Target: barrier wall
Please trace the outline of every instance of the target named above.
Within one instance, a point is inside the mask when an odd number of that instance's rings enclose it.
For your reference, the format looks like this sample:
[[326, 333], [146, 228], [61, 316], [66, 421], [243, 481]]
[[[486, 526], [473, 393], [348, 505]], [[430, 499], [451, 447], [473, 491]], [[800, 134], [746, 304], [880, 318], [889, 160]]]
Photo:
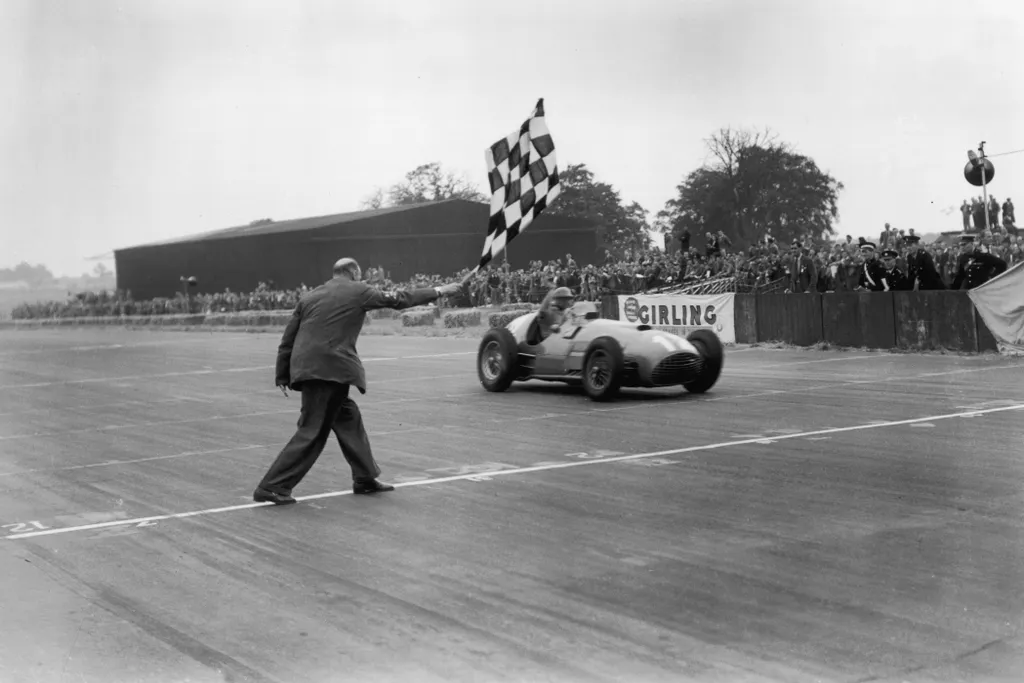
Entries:
[[982, 352], [985, 351], [998, 351], [998, 342], [991, 331], [986, 324], [981, 316], [975, 310], [975, 316], [977, 323], [977, 330], [978, 350]]
[[756, 295], [738, 294], [735, 297], [734, 306], [736, 341], [740, 344], [749, 344], [757, 341]]
[[[944, 290], [909, 292], [848, 292], [797, 294], [735, 294], [733, 306], [736, 343], [781, 342], [804, 347], [825, 342], [836, 346], [878, 349], [937, 350], [968, 352], [998, 351], [997, 343], [965, 291]], [[601, 301], [604, 318], [619, 319], [621, 302], [626, 296], [606, 296]]]
[[[821, 342], [846, 347], [885, 349], [931, 350], [942, 349], [965, 352], [999, 351], [997, 343], [965, 291], [927, 291], [878, 293], [858, 292], [753, 295], [749, 294], [732, 294], [732, 313], [736, 343], [781, 342], [808, 347]], [[61, 319], [0, 321], [0, 328], [18, 328], [110, 325], [115, 326], [278, 326], [286, 323], [292, 310], [227, 313], [108, 317], [82, 317]], [[600, 301], [602, 317], [617, 320], [624, 305], [619, 296], [607, 295]], [[717, 319], [712, 325], [720, 337], [729, 330], [719, 328]], [[668, 318], [674, 322], [674, 312]]]
[[821, 294], [816, 293], [795, 295], [789, 294], [777, 294], [761, 295], [756, 297], [755, 315], [758, 332], [758, 341], [781, 340], [800, 346], [810, 346], [823, 339]]
[[916, 349], [933, 350], [942, 348], [964, 350], [977, 350], [977, 324], [974, 318], [974, 306], [968, 297], [957, 292], [939, 291], [911, 292], [894, 298], [894, 319], [897, 347], [904, 349]]
[[850, 347], [863, 347], [877, 349], [890, 349], [896, 346], [893, 293], [884, 292], [880, 293], [860, 292], [840, 292], [822, 296], [823, 341], [839, 346]]

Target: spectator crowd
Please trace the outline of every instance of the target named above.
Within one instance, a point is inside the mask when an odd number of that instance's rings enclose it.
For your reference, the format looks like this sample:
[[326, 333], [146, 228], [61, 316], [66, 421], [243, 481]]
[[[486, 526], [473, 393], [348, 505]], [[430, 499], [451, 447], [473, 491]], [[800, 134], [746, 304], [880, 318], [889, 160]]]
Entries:
[[[923, 245], [912, 228], [908, 233], [885, 226], [876, 245], [850, 236], [836, 242], [815, 240], [807, 236], [788, 245], [778, 244], [771, 235], [745, 249], [735, 249], [724, 233], [706, 233], [703, 251], [689, 245], [689, 234], [683, 233], [679, 249], [667, 252], [657, 249], [627, 250], [619, 259], [607, 251], [599, 263], [579, 266], [571, 254], [549, 262], [534, 261], [525, 268], [514, 269], [500, 258], [471, 278], [463, 296], [441, 302], [444, 306], [481, 306], [540, 301], [551, 287], [568, 286], [578, 298], [593, 301], [607, 294], [628, 294], [685, 290], [697, 293], [705, 283], [718, 283], [721, 291], [754, 292], [826, 292], [853, 291], [866, 288], [862, 279], [865, 261], [882, 258], [886, 268], [894, 267], [909, 277], [910, 289], [948, 288], [963, 284], [957, 281], [960, 255], [969, 249], [999, 257], [1009, 268], [1021, 261], [1024, 245], [1015, 228], [1012, 201], [1002, 204], [1002, 223], [992, 222], [993, 230], [980, 230], [970, 247], [955, 238], [945, 238]], [[292, 309], [308, 287], [304, 284], [295, 289], [277, 289], [270, 283], [261, 283], [253, 292], [243, 293], [228, 291], [136, 302], [128, 292], [83, 293], [63, 301], [20, 305], [12, 313], [13, 318], [38, 318], [232, 312]], [[372, 284], [385, 288], [434, 286], [464, 279], [469, 269], [448, 276], [420, 274], [405, 282], [393, 282], [382, 268], [369, 267], [364, 277]], [[924, 283], [914, 270], [920, 260], [930, 260], [938, 278]], [[990, 203], [990, 209], [997, 212], [1001, 207]]]
[[[987, 206], [983, 196], [976, 196], [969, 201], [965, 199], [959, 209], [962, 216], [962, 228], [965, 232], [973, 230], [978, 231], [1001, 228], [1016, 232], [1014, 206], [1011, 199], [1007, 198], [1001, 205], [994, 196], [989, 196]], [[1003, 218], [1000, 223], [1000, 214]]]

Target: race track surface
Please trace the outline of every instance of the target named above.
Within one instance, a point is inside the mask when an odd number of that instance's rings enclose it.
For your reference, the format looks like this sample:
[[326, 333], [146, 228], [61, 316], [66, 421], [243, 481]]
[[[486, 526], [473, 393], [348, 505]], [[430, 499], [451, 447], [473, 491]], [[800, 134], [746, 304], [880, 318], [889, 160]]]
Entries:
[[993, 356], [918, 355], [741, 348], [728, 351], [721, 383], [703, 397], [679, 391], [630, 391], [612, 404], [597, 404], [561, 384], [528, 383], [500, 395], [484, 392], [475, 375], [475, 340], [369, 336], [360, 342], [369, 380], [369, 393], [357, 397], [384, 476], [399, 489], [381, 496], [351, 496], [350, 473], [333, 439], [288, 508], [252, 504], [252, 489], [295, 428], [300, 397], [284, 398], [272, 383], [277, 334], [62, 329], [0, 332], [0, 681], [140, 683], [391, 681], [1020, 681], [1024, 660], [1024, 361]]

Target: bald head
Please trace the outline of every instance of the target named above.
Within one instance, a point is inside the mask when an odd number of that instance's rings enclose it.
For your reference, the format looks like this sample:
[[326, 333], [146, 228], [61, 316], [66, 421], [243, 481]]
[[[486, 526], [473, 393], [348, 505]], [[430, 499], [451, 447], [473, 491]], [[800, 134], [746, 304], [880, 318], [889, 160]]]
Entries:
[[333, 275], [335, 278], [344, 277], [357, 281], [361, 279], [361, 268], [356, 260], [348, 257], [337, 260], [333, 267]]

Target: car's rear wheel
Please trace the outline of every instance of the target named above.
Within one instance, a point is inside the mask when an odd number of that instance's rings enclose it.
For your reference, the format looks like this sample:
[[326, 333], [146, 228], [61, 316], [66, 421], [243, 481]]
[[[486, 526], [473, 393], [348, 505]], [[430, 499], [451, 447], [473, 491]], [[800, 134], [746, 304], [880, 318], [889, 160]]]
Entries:
[[478, 377], [486, 390], [492, 392], [503, 392], [511, 386], [518, 372], [518, 348], [515, 339], [510, 331], [505, 328], [491, 328], [483, 337], [478, 352]]
[[590, 344], [584, 358], [582, 377], [582, 382], [585, 393], [592, 399], [596, 401], [605, 401], [610, 400], [616, 396], [621, 386], [624, 372], [624, 356], [621, 345], [614, 339], [610, 337], [599, 337]]
[[702, 329], [691, 332], [686, 339], [700, 352], [702, 360], [701, 370], [694, 379], [682, 385], [690, 393], [705, 393], [715, 385], [720, 376], [724, 361], [724, 348], [718, 336], [709, 330]]

